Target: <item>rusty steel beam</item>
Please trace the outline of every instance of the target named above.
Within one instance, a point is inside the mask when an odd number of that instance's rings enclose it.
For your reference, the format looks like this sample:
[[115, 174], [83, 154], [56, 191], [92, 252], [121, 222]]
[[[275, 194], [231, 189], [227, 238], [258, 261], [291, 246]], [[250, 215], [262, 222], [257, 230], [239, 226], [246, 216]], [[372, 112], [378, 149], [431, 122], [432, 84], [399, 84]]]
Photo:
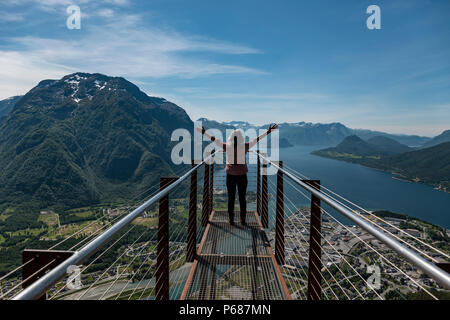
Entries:
[[[276, 228], [275, 233], [276, 231], [275, 240], [275, 256], [276, 260], [279, 265], [285, 265], [285, 238], [284, 233], [285, 229], [284, 224], [284, 200], [283, 177], [283, 172], [280, 170], [278, 170], [277, 175], [277, 187], [276, 210]], [[283, 162], [279, 161], [280, 168], [283, 168]]]
[[[28, 287], [48, 272], [53, 269], [60, 264], [73, 255], [74, 251], [47, 250], [43, 250], [25, 249], [22, 253], [22, 261], [23, 265], [22, 272], [22, 288], [24, 289]], [[48, 299], [45, 291], [41, 296], [36, 298], [38, 300], [44, 300]]]
[[262, 175], [262, 181], [261, 202], [262, 200], [261, 207], [261, 221], [263, 228], [268, 228], [268, 189], [267, 164], [263, 162], [262, 168], [263, 166]]
[[[187, 248], [186, 262], [193, 262], [196, 256], [196, 244], [197, 238], [196, 240], [197, 228], [196, 222], [197, 208], [197, 170], [194, 170], [191, 175], [190, 186], [189, 214], [188, 223]], [[195, 161], [192, 161], [192, 167], [195, 167]]]
[[[169, 300], [169, 193], [160, 199], [159, 204], [158, 240], [157, 249], [156, 279], [155, 292], [155, 300]], [[162, 191], [177, 180], [179, 178], [173, 177], [162, 177], [160, 180], [160, 191]]]
[[209, 182], [210, 165], [206, 162], [205, 161], [204, 176], [203, 192], [202, 207], [202, 225], [203, 227], [207, 225], [208, 219], [211, 211], [209, 208], [210, 203], [209, 202], [209, 196], [210, 192], [209, 187]]
[[[321, 258], [321, 216], [320, 199], [313, 194], [311, 196], [310, 230], [309, 249], [308, 280], [307, 300], [321, 300], [321, 281], [322, 277], [321, 270], [322, 265]], [[302, 180], [308, 185], [320, 191], [320, 180]]]
[[[210, 171], [210, 175], [209, 192], [210, 190], [209, 197], [209, 207], [208, 212], [209, 210], [209, 216], [210, 216], [213, 209], [213, 195], [214, 177], [214, 158], [211, 158]], [[211, 154], [214, 155], [215, 151], [213, 149]]]
[[[260, 159], [258, 155], [257, 158], [257, 187], [256, 185], [257, 190], [256, 193], [257, 193], [256, 197], [257, 205], [257, 210], [256, 210], [258, 215], [261, 216], [261, 168]], [[257, 153], [259, 153], [259, 150], [257, 150]]]

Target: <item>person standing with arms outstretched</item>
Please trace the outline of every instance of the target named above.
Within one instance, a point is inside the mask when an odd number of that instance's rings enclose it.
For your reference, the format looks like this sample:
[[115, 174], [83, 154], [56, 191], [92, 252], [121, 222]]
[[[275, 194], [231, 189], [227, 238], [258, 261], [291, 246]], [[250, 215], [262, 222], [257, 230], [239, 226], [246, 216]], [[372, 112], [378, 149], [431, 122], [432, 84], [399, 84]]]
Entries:
[[230, 224], [234, 226], [234, 206], [237, 188], [239, 197], [241, 225], [245, 225], [246, 211], [246, 192], [248, 183], [247, 176], [248, 168], [246, 164], [246, 153], [262, 139], [278, 128], [278, 124], [270, 125], [267, 131], [256, 138], [246, 143], [243, 133], [240, 129], [233, 130], [228, 138], [226, 143], [208, 134], [204, 128], [195, 128], [225, 151], [226, 153], [226, 181], [228, 196], [228, 211]]

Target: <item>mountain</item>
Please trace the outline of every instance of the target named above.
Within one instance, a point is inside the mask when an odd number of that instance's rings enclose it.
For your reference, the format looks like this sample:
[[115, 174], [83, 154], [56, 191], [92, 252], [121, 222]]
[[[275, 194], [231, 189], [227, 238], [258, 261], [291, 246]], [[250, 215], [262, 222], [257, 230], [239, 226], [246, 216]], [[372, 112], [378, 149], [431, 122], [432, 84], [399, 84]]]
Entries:
[[[279, 123], [280, 136], [288, 141], [291, 145], [326, 146], [330, 146], [335, 145], [343, 141], [346, 136], [356, 135], [364, 140], [380, 136], [386, 137], [405, 145], [410, 146], [420, 146], [431, 138], [418, 136], [400, 135], [362, 129], [351, 129], [340, 123], [331, 123], [327, 124], [317, 123], [298, 122], [294, 123]], [[257, 130], [262, 129], [267, 129], [269, 124], [258, 126], [242, 121], [220, 122], [203, 118], [201, 119], [206, 123], [205, 127], [218, 129], [224, 131], [223, 128], [240, 128], [244, 130], [252, 128]]]
[[365, 141], [357, 136], [353, 135], [347, 137], [335, 147], [314, 151], [313, 154], [353, 162], [359, 162], [364, 159], [377, 159], [394, 153], [393, 149], [397, 144], [401, 146], [401, 148], [407, 147], [391, 139], [384, 137], [375, 137]]
[[329, 148], [324, 150], [333, 151], [337, 153], [354, 155], [355, 156], [380, 156], [381, 152], [376, 148], [360, 138], [356, 135], [352, 135], [347, 137], [340, 143], [334, 148]]
[[71, 207], [82, 206], [100, 201], [128, 198], [158, 183], [160, 174], [174, 174], [170, 158], [172, 143], [168, 143], [172, 131], [177, 128], [192, 128], [192, 122], [183, 109], [164, 99], [148, 96], [132, 83], [120, 77], [111, 77], [99, 74], [75, 73], [58, 80], [44, 80], [17, 101], [13, 110], [0, 124], [0, 205], [31, 205], [42, 208], [50, 206]]
[[413, 150], [413, 149], [394, 140], [383, 136], [372, 137], [366, 141], [356, 135], [352, 135], [347, 137], [335, 147], [318, 150], [313, 152], [313, 154], [353, 162], [360, 162], [365, 159], [377, 159]]
[[[222, 139], [226, 138], [227, 131], [238, 129], [246, 130], [253, 129], [257, 130], [257, 135], [260, 129], [267, 129], [267, 127], [258, 127], [251, 124], [247, 122], [241, 121], [222, 122], [222, 123], [204, 118], [200, 118], [196, 121], [201, 121], [203, 126], [207, 129], [219, 129], [222, 134]], [[287, 148], [293, 146], [288, 139], [280, 136], [279, 145], [280, 148]]]
[[335, 147], [315, 151], [311, 153], [319, 156], [361, 164], [370, 167], [392, 172], [403, 178], [414, 181], [419, 181], [434, 185], [440, 189], [446, 190], [450, 190], [450, 142], [443, 143], [429, 148], [414, 150], [391, 139], [384, 137], [377, 137], [371, 138], [365, 141], [354, 135], [345, 138], [342, 142]]
[[450, 130], [447, 130], [445, 131], [439, 135], [428, 141], [422, 145], [422, 148], [428, 148], [445, 142], [449, 142], [450, 140]]
[[252, 128], [256, 127], [248, 122], [244, 121], [231, 121], [229, 122], [223, 122], [224, 125], [230, 126], [235, 128], [239, 128], [243, 130], [246, 130], [250, 128]]
[[357, 135], [362, 139], [367, 140], [373, 137], [378, 136], [382, 136], [390, 138], [402, 144], [412, 147], [418, 147], [422, 145], [432, 138], [422, 136], [414, 135], [395, 134], [391, 134], [383, 132], [364, 129], [352, 129], [353, 133]]
[[285, 138], [280, 138], [279, 143], [279, 148], [284, 148], [293, 147], [293, 145]]
[[14, 107], [16, 103], [22, 96], [15, 96], [7, 99], [3, 100], [0, 101], [0, 118], [7, 116], [10, 113]]
[[[340, 123], [334, 123], [328, 124], [299, 122], [297, 123], [283, 123], [279, 124], [280, 133], [280, 137], [286, 138], [291, 144], [298, 145], [334, 145], [342, 141], [346, 136], [352, 135], [352, 130]], [[268, 126], [262, 126], [267, 128]]]
[[379, 168], [395, 172], [398, 174], [410, 179], [436, 185], [440, 188], [450, 190], [450, 142], [446, 142], [431, 147], [404, 153], [383, 159], [378, 165]]
[[[301, 122], [297, 123], [283, 123], [279, 124], [280, 136], [280, 140], [283, 139], [283, 145], [289, 146], [296, 145], [330, 145], [335, 144], [343, 140], [346, 136], [351, 135], [351, 130], [339, 123], [325, 124], [317, 124]], [[268, 129], [269, 125], [258, 126], [242, 121], [220, 122], [203, 118], [197, 119], [202, 122], [205, 128], [216, 128], [225, 133], [227, 129], [235, 129], [239, 128], [243, 130], [255, 129], [259, 134], [259, 130], [264, 130]]]
[[232, 130], [236, 129], [236, 127], [232, 125], [225, 123], [221, 123], [214, 120], [210, 120], [206, 118], [200, 118], [196, 121], [201, 121], [203, 127], [205, 127], [205, 129], [217, 129], [221, 131], [224, 136], [226, 132], [228, 130]]
[[385, 136], [376, 136], [371, 138], [367, 139], [367, 143], [373, 146], [385, 154], [397, 154], [407, 152], [414, 150], [413, 148], [409, 147], [406, 145], [402, 144], [395, 140], [387, 137]]

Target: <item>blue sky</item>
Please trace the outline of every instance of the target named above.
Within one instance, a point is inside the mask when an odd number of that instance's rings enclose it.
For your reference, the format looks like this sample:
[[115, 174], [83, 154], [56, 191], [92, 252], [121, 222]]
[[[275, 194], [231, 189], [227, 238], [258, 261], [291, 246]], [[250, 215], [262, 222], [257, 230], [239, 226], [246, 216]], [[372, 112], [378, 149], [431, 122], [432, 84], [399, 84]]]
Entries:
[[[341, 122], [353, 128], [367, 128], [396, 133], [435, 135], [450, 127], [450, 2], [421, 0], [389, 1], [262, 1], [244, 0], [212, 1], [154, 0], [148, 1], [116, 0], [0, 0], [0, 99], [25, 93], [43, 79], [56, 79], [74, 71], [97, 72], [129, 79], [150, 95], [161, 96], [178, 104], [194, 119], [205, 117], [223, 121], [244, 120], [257, 124], [272, 122]], [[66, 29], [66, 7], [77, 4], [82, 10], [81, 30]], [[366, 26], [366, 7], [376, 3], [381, 9], [381, 30], [368, 30]]]

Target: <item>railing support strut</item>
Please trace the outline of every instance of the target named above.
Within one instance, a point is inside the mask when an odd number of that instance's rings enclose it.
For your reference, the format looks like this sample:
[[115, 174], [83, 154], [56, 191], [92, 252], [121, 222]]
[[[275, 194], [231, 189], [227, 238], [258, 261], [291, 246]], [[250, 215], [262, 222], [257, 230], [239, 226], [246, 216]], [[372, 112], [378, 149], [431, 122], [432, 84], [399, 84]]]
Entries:
[[268, 228], [268, 185], [267, 168], [268, 164], [264, 161], [263, 160], [262, 171], [262, 192], [261, 198], [262, 202], [261, 207], [262, 207], [261, 216], [261, 223], [263, 228]]
[[[322, 276], [321, 271], [322, 264], [321, 259], [321, 215], [320, 200], [315, 195], [311, 195], [310, 227], [309, 252], [308, 277], [308, 281], [307, 300], [321, 300], [321, 280]], [[302, 181], [318, 190], [320, 189], [320, 180], [304, 180]]]
[[[73, 255], [74, 251], [46, 250], [39, 250], [25, 249], [22, 254], [22, 261], [24, 266], [22, 269], [22, 280], [23, 278], [22, 288], [24, 289], [28, 287], [48, 272]], [[47, 300], [47, 293], [45, 291], [38, 300]]]
[[[196, 256], [196, 233], [197, 235], [196, 226], [197, 200], [197, 172], [198, 171], [194, 170], [191, 175], [190, 187], [189, 210], [188, 227], [187, 250], [187, 256], [186, 258], [187, 262], [193, 262]], [[196, 166], [195, 165], [195, 161], [192, 161], [192, 167]]]
[[[213, 209], [213, 196], [214, 178], [214, 157], [211, 158], [210, 171], [210, 175], [209, 194], [209, 208], [208, 210], [209, 212], [208, 219], [211, 214]], [[213, 150], [211, 154], [214, 156], [215, 150]]]
[[203, 192], [202, 207], [202, 225], [204, 228], [207, 224], [209, 217], [210, 212], [209, 205], [210, 205], [209, 198], [210, 191], [209, 188], [209, 181], [210, 165], [206, 162], [205, 161], [204, 176]]
[[[260, 217], [261, 215], [261, 165], [259, 156], [257, 156], [257, 189], [256, 193], [257, 203], [257, 213]], [[257, 150], [258, 155], [259, 154], [259, 150]]]
[[[156, 278], [155, 293], [155, 300], [169, 300], [169, 193], [160, 199], [159, 204], [158, 238], [157, 251]], [[170, 177], [162, 177], [160, 180], [160, 192], [174, 182], [179, 178]]]
[[[276, 260], [279, 265], [285, 265], [285, 245], [284, 230], [285, 232], [284, 223], [284, 201], [283, 178], [283, 174], [281, 170], [278, 170], [277, 175], [277, 187], [276, 210], [276, 228], [275, 233], [276, 231], [275, 240], [275, 256]], [[278, 162], [281, 169], [283, 166], [282, 160]]]

